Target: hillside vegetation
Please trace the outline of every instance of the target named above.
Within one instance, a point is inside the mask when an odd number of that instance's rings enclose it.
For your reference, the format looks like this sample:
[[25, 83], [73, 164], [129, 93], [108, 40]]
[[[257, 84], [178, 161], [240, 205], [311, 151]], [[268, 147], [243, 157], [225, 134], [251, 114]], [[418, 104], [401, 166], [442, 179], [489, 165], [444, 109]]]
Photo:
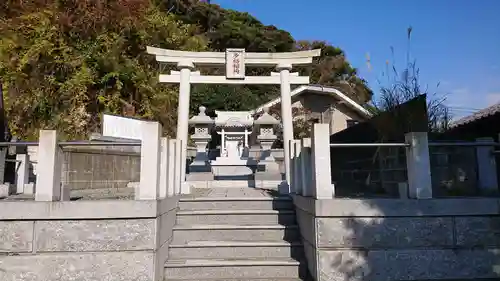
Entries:
[[[313, 42], [294, 40], [288, 32], [263, 24], [249, 14], [223, 9], [218, 6], [192, 0], [169, 0], [163, 1], [141, 0], [35, 0], [5, 0], [0, 6], [0, 78], [5, 96], [7, 116], [12, 134], [25, 139], [35, 139], [40, 128], [61, 130], [65, 139], [85, 139], [89, 133], [99, 130], [102, 113], [111, 113], [162, 121], [167, 135], [175, 135], [178, 87], [158, 83], [159, 66], [154, 57], [145, 52], [146, 46], [195, 51], [211, 50], [222, 51], [227, 48], [242, 48], [254, 52], [281, 52], [321, 48], [323, 53], [311, 66], [296, 69], [311, 76], [311, 82], [339, 87], [357, 100], [363, 102], [370, 100], [372, 93], [346, 60], [342, 50], [321, 41]], [[192, 89], [191, 107], [194, 112], [202, 103], [211, 110], [250, 110], [280, 94], [279, 89], [273, 86], [230, 86], [198, 85]], [[249, 74], [268, 74], [272, 69], [253, 69]], [[220, 69], [203, 70], [211, 74], [220, 73]]]

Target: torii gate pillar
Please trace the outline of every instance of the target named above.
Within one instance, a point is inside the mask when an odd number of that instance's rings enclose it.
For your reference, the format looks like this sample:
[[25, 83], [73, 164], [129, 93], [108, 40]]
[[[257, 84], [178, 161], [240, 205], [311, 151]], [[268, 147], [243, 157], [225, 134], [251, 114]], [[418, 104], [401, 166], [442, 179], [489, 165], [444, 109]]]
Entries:
[[[309, 84], [309, 76], [300, 76], [296, 73], [289, 73], [294, 65], [312, 64], [312, 58], [320, 55], [321, 50], [316, 50], [280, 53], [246, 53], [244, 49], [227, 49], [225, 53], [221, 52], [196, 52], [180, 51], [147, 47], [147, 52], [156, 56], [157, 61], [170, 64], [177, 64], [179, 71], [171, 71], [170, 75], [159, 75], [160, 82], [180, 84], [179, 95], [177, 131], [177, 138], [182, 144], [182, 153], [181, 180], [185, 182], [186, 158], [189, 116], [190, 90], [191, 84], [281, 84], [281, 115], [283, 127], [283, 136], [284, 146], [286, 183], [290, 185], [290, 142], [293, 138], [292, 106], [290, 93], [292, 84]], [[201, 75], [199, 71], [192, 71], [196, 65], [203, 65], [226, 66], [226, 76], [209, 76]], [[271, 72], [271, 76], [245, 76], [245, 64], [256, 66], [266, 66], [275, 67], [278, 72]]]

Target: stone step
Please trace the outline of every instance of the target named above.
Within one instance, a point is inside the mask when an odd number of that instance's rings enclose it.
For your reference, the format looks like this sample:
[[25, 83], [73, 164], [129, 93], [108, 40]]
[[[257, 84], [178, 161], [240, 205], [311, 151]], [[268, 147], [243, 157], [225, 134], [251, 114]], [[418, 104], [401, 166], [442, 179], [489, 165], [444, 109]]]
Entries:
[[190, 211], [179, 211], [177, 214], [177, 225], [197, 225], [201, 224], [232, 225], [274, 225], [278, 224], [285, 225], [291, 225], [296, 223], [294, 210], [283, 210], [279, 211], [275, 210], [194, 210]]
[[192, 193], [187, 195], [183, 196], [183, 198], [188, 198], [211, 197], [219, 197], [217, 198], [226, 197], [262, 197], [271, 198], [288, 196], [280, 194], [277, 190], [263, 188], [241, 187], [215, 187], [213, 188], [196, 188], [192, 189]]
[[300, 240], [300, 233], [298, 227], [295, 225], [291, 226], [273, 225], [192, 225], [188, 226], [176, 225], [173, 230], [173, 240], [172, 244], [185, 244], [192, 241], [281, 241], [283, 240], [292, 242]]
[[[214, 279], [210, 279], [205, 278], [201, 279], [189, 279], [189, 281], [301, 281], [306, 279], [292, 278], [235, 278], [237, 279], [231, 278], [227, 278], [219, 279], [221, 278]], [[168, 278], [170, 279], [163, 279], [166, 281], [186, 281], [186, 279], [172, 279]]]
[[198, 189], [217, 188], [261, 188], [273, 190], [278, 191], [279, 187], [283, 181], [279, 180], [254, 180], [248, 179], [246, 180], [188, 180], [188, 183], [194, 188]]
[[262, 242], [258, 241], [254, 242], [228, 241], [192, 241], [185, 244], [172, 244], [168, 247], [170, 248], [169, 258], [174, 259], [194, 259], [202, 257], [207, 259], [218, 258], [224, 259], [235, 258], [285, 258], [292, 257], [295, 259], [303, 259], [303, 253], [302, 244], [298, 242], [290, 243], [285, 241], [269, 242]]
[[289, 197], [264, 197], [208, 197], [186, 198], [180, 198], [179, 205], [179, 210], [230, 210], [234, 209], [255, 210], [293, 210], [294, 208], [292, 199]]
[[240, 278], [299, 278], [306, 275], [307, 270], [304, 264], [301, 265], [299, 262], [291, 259], [245, 259], [241, 260], [235, 259], [191, 259], [187, 260], [169, 260], [165, 265], [165, 275], [170, 279], [192, 280], [195, 279], [234, 279], [241, 280]]

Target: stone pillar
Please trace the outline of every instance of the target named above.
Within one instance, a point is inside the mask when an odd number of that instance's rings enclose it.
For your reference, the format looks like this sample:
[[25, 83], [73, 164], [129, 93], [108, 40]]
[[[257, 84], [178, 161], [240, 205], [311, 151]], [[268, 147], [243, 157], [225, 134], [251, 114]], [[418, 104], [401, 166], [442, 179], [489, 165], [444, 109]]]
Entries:
[[484, 145], [484, 143], [494, 143], [494, 138], [479, 138], [475, 140], [481, 145], [476, 147], [476, 152], [478, 171], [479, 188], [481, 192], [489, 192], [498, 191], [498, 186], [497, 171], [493, 145], [489, 146]]
[[162, 136], [161, 141], [161, 150], [160, 171], [160, 177], [159, 194], [159, 198], [164, 198], [168, 196], [168, 190], [169, 186], [168, 179], [168, 171], [170, 167], [168, 164], [170, 151], [169, 150], [169, 142], [168, 138]]
[[26, 151], [26, 153], [24, 154], [17, 154], [16, 157], [16, 169], [16, 194], [20, 194], [24, 193], [25, 185], [27, 185], [29, 180], [29, 156]]
[[428, 141], [428, 137], [426, 132], [412, 132], [405, 134], [405, 141], [411, 145], [406, 148], [407, 176], [408, 174], [408, 194], [409, 198], [418, 199], [432, 199], [432, 185], [430, 165], [430, 161]]
[[4, 179], [6, 164], [6, 157], [9, 149], [7, 148], [9, 147], [0, 147], [0, 184], [2, 184], [4, 183]]
[[167, 173], [167, 196], [170, 197], [176, 195], [177, 195], [181, 192], [178, 190], [176, 190], [175, 174], [176, 170], [175, 166], [176, 164], [176, 139], [168, 139], [168, 161], [167, 168], [168, 166]]
[[292, 106], [291, 102], [290, 73], [291, 68], [292, 70], [292, 65], [288, 64], [280, 64], [275, 68], [280, 72], [281, 88], [281, 116], [283, 127], [284, 158], [286, 181], [289, 185], [291, 181], [291, 173], [290, 142], [293, 138]]
[[191, 87], [190, 80], [191, 72], [194, 67], [193, 62], [179, 62], [177, 66], [180, 71], [180, 82], [179, 89], [178, 110], [177, 133], [177, 139], [181, 141], [181, 163], [180, 172], [181, 170], [180, 178], [183, 183], [185, 179], [187, 151], [188, 129], [189, 119], [190, 97], [190, 91]]
[[330, 199], [334, 197], [334, 190], [331, 178], [330, 139], [329, 124], [314, 124], [312, 135], [312, 175], [313, 180], [312, 187], [313, 185], [312, 196], [316, 199]]
[[190, 173], [203, 172], [211, 174], [211, 170], [208, 157], [208, 154], [206, 150], [208, 144], [211, 139], [210, 131], [215, 121], [205, 114], [206, 108], [202, 106], [199, 109], [199, 115], [192, 117], [189, 121], [190, 125], [194, 127], [194, 133], [190, 138], [195, 142], [196, 150], [196, 156], [194, 160], [189, 167]]
[[177, 139], [175, 143], [175, 157], [174, 172], [175, 170], [174, 179], [174, 190], [175, 194], [180, 194], [183, 192], [182, 187], [182, 182], [184, 181], [181, 177], [183, 173], [182, 160], [182, 155], [183, 147], [182, 140]]
[[311, 156], [311, 138], [305, 138], [301, 140], [302, 144], [301, 145], [302, 149], [301, 154], [301, 168], [302, 192], [302, 196], [307, 196], [309, 197], [313, 195], [312, 188], [312, 172], [311, 165], [312, 167]]
[[141, 153], [140, 174], [140, 183], [138, 192], [135, 196], [136, 200], [155, 200], [159, 197], [160, 181], [161, 151], [161, 144], [160, 142], [162, 134], [162, 130], [161, 125], [157, 122], [144, 122], [142, 129]]
[[301, 159], [302, 157], [302, 145], [301, 140], [293, 140], [294, 146], [293, 177], [294, 186], [293, 189], [294, 193], [299, 195], [302, 194], [302, 167], [301, 169], [302, 163]]
[[61, 173], [63, 158], [62, 151], [57, 142], [57, 132], [54, 130], [40, 130], [38, 153], [38, 172], [36, 182], [35, 201], [57, 201], [62, 198], [61, 185]]

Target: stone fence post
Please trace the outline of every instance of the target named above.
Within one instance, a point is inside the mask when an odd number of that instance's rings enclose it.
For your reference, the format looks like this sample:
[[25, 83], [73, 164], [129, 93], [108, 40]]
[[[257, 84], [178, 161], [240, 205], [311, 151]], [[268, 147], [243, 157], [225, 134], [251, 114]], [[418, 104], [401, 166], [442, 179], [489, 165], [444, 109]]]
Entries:
[[169, 144], [168, 146], [169, 141], [167, 137], [163, 137], [160, 139], [161, 145], [161, 149], [160, 172], [160, 177], [159, 194], [159, 198], [164, 198], [170, 196], [171, 196], [168, 190], [170, 188], [168, 180], [168, 170], [170, 169], [169, 162], [169, 154], [171, 153], [169, 150]]
[[427, 132], [412, 132], [405, 134], [405, 141], [411, 145], [406, 148], [406, 157], [408, 181], [408, 194], [409, 198], [420, 199], [432, 199], [432, 187], [431, 172], [429, 150], [429, 145]]
[[[53, 130], [40, 130], [38, 152], [38, 172], [36, 182], [35, 201], [58, 201], [62, 199], [70, 199], [65, 197], [70, 197], [68, 196], [62, 196], [61, 187], [61, 173], [63, 158], [62, 150], [57, 142], [57, 131]], [[70, 195], [68, 191], [66, 195]]]
[[311, 146], [311, 138], [305, 138], [301, 140], [301, 154], [300, 159], [301, 165], [300, 163], [301, 172], [300, 170], [301, 176], [301, 195], [309, 197], [313, 195], [312, 190], [313, 190], [312, 185], [312, 171], [311, 167], [312, 161], [311, 153], [312, 155]]
[[26, 151], [25, 153], [19, 154], [16, 155], [16, 193], [20, 194], [24, 193], [25, 189], [25, 185], [29, 184], [29, 172], [30, 162], [29, 155]]
[[312, 132], [312, 176], [313, 180], [312, 185], [313, 188], [312, 195], [315, 199], [330, 199], [334, 197], [335, 193], [331, 178], [331, 168], [330, 145], [330, 131], [329, 124], [314, 124]]
[[160, 194], [161, 148], [162, 126], [157, 122], [144, 122], [142, 130], [141, 147], [140, 179], [138, 194], [135, 195], [136, 200], [154, 200], [158, 199]]
[[479, 144], [476, 148], [476, 155], [478, 171], [478, 179], [479, 187], [480, 191], [485, 192], [489, 192], [498, 191], [498, 183], [496, 162], [494, 152], [494, 145], [488, 146], [484, 145], [484, 143], [493, 143], [495, 139], [491, 138], [479, 138], [475, 140]]
[[302, 167], [301, 157], [302, 147], [301, 149], [302, 144], [301, 140], [291, 140], [290, 148], [291, 152], [292, 161], [291, 162], [291, 170], [293, 174], [291, 178], [292, 182], [291, 189], [292, 192], [299, 195], [302, 194]]

